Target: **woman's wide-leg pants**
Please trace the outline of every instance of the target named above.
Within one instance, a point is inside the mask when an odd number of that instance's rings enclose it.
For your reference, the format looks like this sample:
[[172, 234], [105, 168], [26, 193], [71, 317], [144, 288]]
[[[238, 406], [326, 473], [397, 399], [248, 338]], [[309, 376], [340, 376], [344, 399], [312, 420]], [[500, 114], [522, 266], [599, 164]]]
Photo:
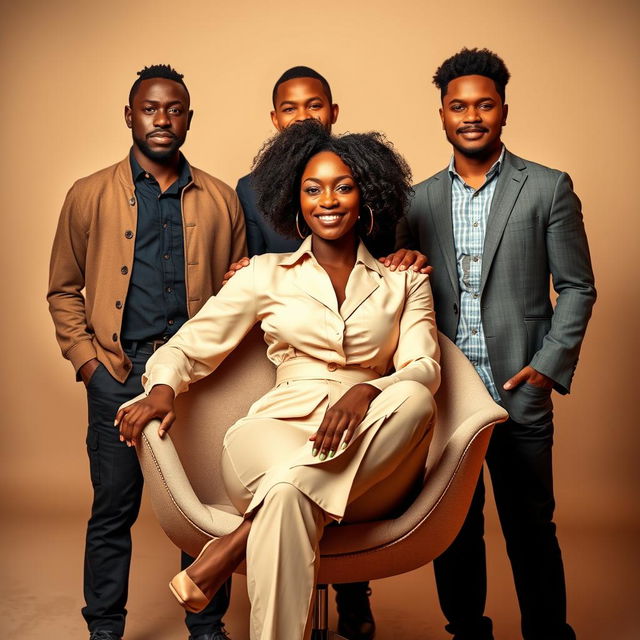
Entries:
[[325, 526], [333, 520], [352, 522], [378, 519], [397, 509], [423, 475], [435, 409], [432, 395], [421, 383], [402, 381], [389, 386], [375, 398], [348, 447], [324, 462], [311, 455], [313, 445], [308, 439], [318, 428], [326, 411], [352, 384], [335, 380], [302, 380], [288, 382], [291, 397], [303, 397], [308, 386], [328, 385], [323, 399], [309, 411], [309, 404], [302, 412], [306, 415], [282, 418], [282, 409], [288, 404], [281, 392], [277, 402], [256, 403], [247, 417], [240, 420], [229, 431], [225, 439], [222, 462], [223, 476], [230, 498], [241, 513], [254, 514], [247, 550], [247, 576], [251, 610], [251, 640], [302, 640], [310, 637], [312, 602], [319, 561], [319, 542]]

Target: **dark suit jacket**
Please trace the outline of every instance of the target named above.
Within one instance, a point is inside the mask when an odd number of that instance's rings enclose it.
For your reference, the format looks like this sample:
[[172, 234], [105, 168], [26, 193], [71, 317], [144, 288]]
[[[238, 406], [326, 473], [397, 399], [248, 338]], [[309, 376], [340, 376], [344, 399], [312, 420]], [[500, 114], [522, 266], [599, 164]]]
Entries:
[[[481, 279], [481, 304], [482, 320], [493, 377], [506, 408], [516, 421], [524, 423], [535, 422], [551, 409], [550, 393], [527, 384], [521, 385], [513, 391], [503, 391], [502, 384], [527, 364], [553, 380], [559, 393], [568, 393], [586, 328], [596, 296], [587, 240], [582, 219], [581, 206], [567, 174], [520, 158], [507, 151], [498, 181], [487, 223]], [[427, 255], [434, 270], [431, 277], [438, 327], [451, 339], [455, 338], [459, 317], [459, 290], [451, 207], [451, 179], [446, 169], [416, 186], [409, 213], [398, 229], [398, 245], [417, 248]], [[550, 277], [558, 297], [555, 309], [550, 300]]]
[[247, 241], [249, 256], [260, 255], [266, 253], [284, 253], [296, 251], [303, 240], [296, 238], [292, 239], [281, 235], [273, 229], [262, 213], [258, 210], [255, 192], [250, 181], [250, 173], [239, 180], [236, 189], [237, 194], [241, 203], [245, 217]]

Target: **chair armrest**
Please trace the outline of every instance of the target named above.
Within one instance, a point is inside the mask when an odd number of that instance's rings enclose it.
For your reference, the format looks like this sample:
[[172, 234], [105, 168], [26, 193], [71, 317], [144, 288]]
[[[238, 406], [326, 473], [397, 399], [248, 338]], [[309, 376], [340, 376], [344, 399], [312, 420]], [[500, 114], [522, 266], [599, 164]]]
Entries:
[[155, 419], [148, 424], [143, 431], [137, 453], [149, 491], [154, 512], [160, 524], [171, 540], [180, 548], [195, 556], [207, 540], [230, 533], [241, 523], [241, 516], [226, 509], [224, 505], [204, 505], [196, 495], [186, 474], [170, 435], [166, 434], [162, 440], [158, 435], [159, 420]]

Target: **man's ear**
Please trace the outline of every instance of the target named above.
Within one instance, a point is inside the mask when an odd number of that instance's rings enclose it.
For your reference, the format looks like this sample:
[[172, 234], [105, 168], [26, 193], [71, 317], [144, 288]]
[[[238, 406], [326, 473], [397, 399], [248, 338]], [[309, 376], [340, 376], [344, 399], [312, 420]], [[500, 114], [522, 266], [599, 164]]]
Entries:
[[270, 112], [270, 115], [273, 126], [277, 129], [276, 130], [280, 131], [280, 128], [278, 123], [277, 116], [275, 109]]
[[335, 124], [338, 118], [339, 113], [339, 109], [340, 109], [338, 104], [335, 104], [331, 105], [331, 115], [332, 113], [331, 121], [331, 125]]

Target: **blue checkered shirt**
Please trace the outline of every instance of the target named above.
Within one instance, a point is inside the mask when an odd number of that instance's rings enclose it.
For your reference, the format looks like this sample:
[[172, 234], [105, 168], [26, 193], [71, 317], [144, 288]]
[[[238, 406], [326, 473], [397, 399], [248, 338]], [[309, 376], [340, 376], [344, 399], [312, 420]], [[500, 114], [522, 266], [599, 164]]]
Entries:
[[488, 355], [481, 318], [480, 285], [484, 242], [487, 222], [505, 151], [504, 146], [501, 155], [486, 174], [484, 184], [476, 190], [465, 183], [456, 171], [453, 156], [449, 165], [449, 173], [451, 178], [452, 214], [453, 229], [460, 294], [460, 316], [455, 343], [473, 364], [488, 390], [496, 401], [501, 401], [493, 378]]

